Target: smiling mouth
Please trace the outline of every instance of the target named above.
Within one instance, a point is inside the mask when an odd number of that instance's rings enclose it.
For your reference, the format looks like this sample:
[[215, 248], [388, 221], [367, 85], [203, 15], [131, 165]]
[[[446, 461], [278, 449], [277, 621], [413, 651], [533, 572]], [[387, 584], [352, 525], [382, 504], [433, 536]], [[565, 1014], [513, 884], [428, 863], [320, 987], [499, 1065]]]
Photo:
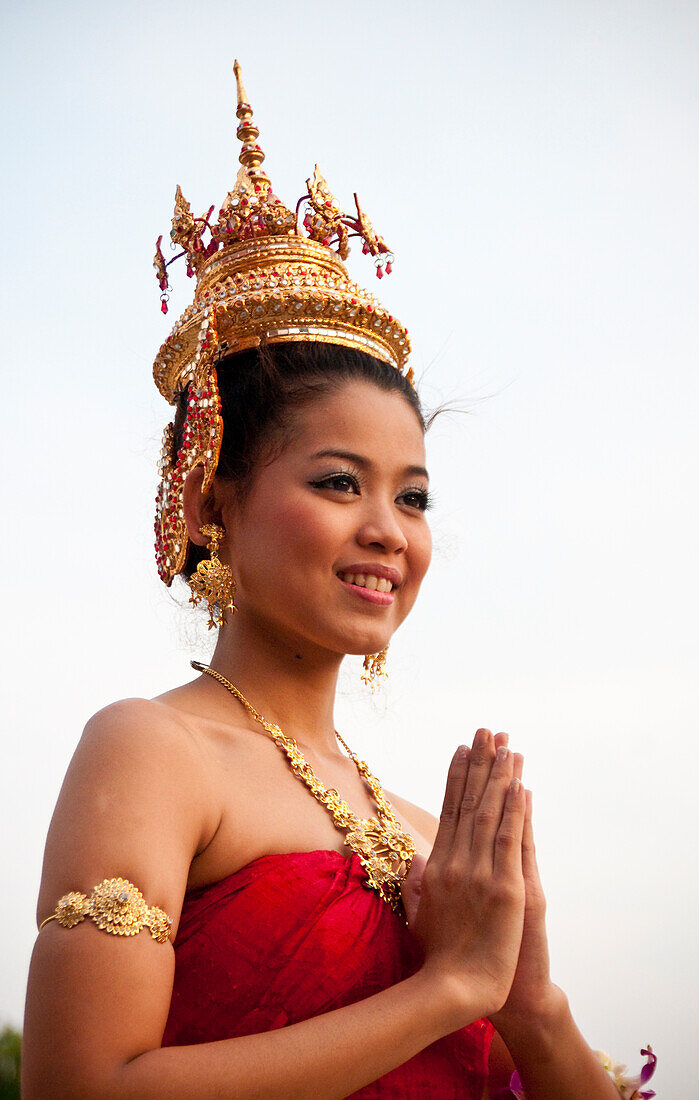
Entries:
[[393, 583], [385, 578], [369, 574], [357, 574], [345, 573], [339, 572], [338, 577], [346, 583], [362, 588], [381, 593], [390, 593], [393, 589]]

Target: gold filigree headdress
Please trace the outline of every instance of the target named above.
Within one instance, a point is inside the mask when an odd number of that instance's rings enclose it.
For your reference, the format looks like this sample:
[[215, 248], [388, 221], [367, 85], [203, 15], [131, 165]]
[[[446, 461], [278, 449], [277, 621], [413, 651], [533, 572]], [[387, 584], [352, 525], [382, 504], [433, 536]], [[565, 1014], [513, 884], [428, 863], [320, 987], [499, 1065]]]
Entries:
[[355, 198], [356, 214], [344, 214], [316, 165], [313, 177], [307, 180], [307, 192], [291, 211], [277, 198], [262, 164], [265, 158], [236, 60], [237, 108], [240, 170], [214, 221], [212, 206], [204, 217], [194, 217], [178, 185], [170, 238], [176, 254], [166, 262], [159, 237], [154, 258], [163, 312], [167, 313], [170, 263], [185, 256], [187, 276], [196, 277], [195, 300], [183, 313], [159, 351], [153, 367], [157, 388], [172, 405], [181, 391], [189, 392], [183, 444], [173, 461], [174, 426], [168, 425], [163, 442], [156, 512], [156, 558], [161, 578], [168, 586], [185, 565], [189, 545], [182, 505], [182, 490], [187, 473], [199, 464], [205, 468], [202, 492], [209, 490], [216, 470], [223, 429], [216, 373], [217, 358], [258, 346], [261, 342], [318, 341], [355, 347], [392, 365], [412, 382], [412, 370], [406, 368], [410, 346], [406, 328], [367, 291], [351, 281], [342, 261], [347, 257], [351, 238], [361, 239], [363, 253], [373, 255], [378, 278], [390, 273], [393, 257]]

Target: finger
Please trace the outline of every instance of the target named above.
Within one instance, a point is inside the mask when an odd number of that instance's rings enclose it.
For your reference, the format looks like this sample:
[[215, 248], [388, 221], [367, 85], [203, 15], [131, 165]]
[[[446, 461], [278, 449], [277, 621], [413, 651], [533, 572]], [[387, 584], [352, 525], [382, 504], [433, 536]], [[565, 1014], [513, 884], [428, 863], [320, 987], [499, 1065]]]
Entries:
[[526, 803], [522, 842], [522, 866], [525, 884], [525, 909], [529, 915], [529, 921], [543, 922], [546, 910], [546, 901], [539, 873], [536, 857], [532, 825], [532, 791], [525, 791]]
[[535, 849], [532, 821], [532, 790], [525, 790], [525, 812], [523, 825], [522, 846], [522, 867], [525, 878], [540, 889], [541, 887]]
[[482, 728], [477, 731], [474, 739], [470, 757], [468, 774], [462, 798], [457, 840], [459, 847], [466, 851], [470, 849], [472, 840], [474, 817], [484, 793], [495, 757], [494, 739], [490, 730]]
[[508, 748], [509, 742], [509, 734], [505, 732], [497, 732], [494, 737], [494, 742], [496, 750], [502, 745]]
[[522, 875], [522, 842], [526, 804], [524, 789], [519, 779], [513, 777], [508, 789], [501, 821], [496, 835], [494, 862], [493, 866], [496, 877], [510, 877], [517, 874]]
[[523, 755], [519, 753], [515, 753], [513, 756], [513, 776], [521, 780], [523, 771], [523, 763], [524, 759]]
[[491, 870], [493, 866], [495, 839], [502, 819], [507, 793], [513, 774], [513, 756], [506, 747], [501, 745], [498, 749], [482, 799], [473, 816], [473, 830], [471, 851], [476, 861], [483, 859]]
[[470, 760], [471, 750], [466, 746], [462, 745], [457, 748], [452, 759], [448, 773], [439, 826], [432, 851], [432, 857], [440, 858], [450, 851], [453, 845], [460, 815], [460, 809], [470, 767]]

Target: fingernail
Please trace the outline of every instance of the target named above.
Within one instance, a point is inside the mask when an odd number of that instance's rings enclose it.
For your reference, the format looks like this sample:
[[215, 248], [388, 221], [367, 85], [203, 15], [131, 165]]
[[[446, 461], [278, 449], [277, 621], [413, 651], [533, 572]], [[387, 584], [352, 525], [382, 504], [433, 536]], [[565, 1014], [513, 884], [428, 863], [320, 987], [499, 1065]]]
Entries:
[[497, 751], [496, 755], [499, 762], [504, 762], [506, 759], [508, 754], [508, 750], [507, 746], [500, 746]]
[[517, 794], [520, 789], [520, 780], [517, 778], [513, 778], [510, 783], [509, 791], [513, 794]]

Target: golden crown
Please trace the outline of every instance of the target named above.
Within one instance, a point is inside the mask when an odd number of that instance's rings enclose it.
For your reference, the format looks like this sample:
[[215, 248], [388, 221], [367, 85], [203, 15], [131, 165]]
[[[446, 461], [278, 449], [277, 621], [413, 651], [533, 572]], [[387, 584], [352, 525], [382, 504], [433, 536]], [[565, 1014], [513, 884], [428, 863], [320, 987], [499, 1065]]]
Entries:
[[263, 337], [270, 343], [303, 340], [318, 340], [358, 347], [404, 371], [410, 349], [407, 329], [366, 290], [351, 281], [342, 261], [347, 258], [351, 238], [361, 238], [363, 253], [373, 255], [378, 278], [390, 273], [394, 256], [374, 229], [355, 196], [356, 214], [343, 213], [317, 166], [293, 212], [278, 199], [262, 166], [265, 155], [257, 141], [259, 135], [236, 62], [237, 106], [240, 169], [233, 189], [226, 196], [214, 223], [212, 205], [205, 216], [195, 218], [178, 185], [170, 237], [177, 254], [166, 262], [158, 237], [154, 262], [161, 293], [162, 311], [167, 312], [170, 263], [185, 256], [187, 275], [196, 278], [195, 300], [184, 312], [160, 350], [154, 364], [154, 378], [160, 392], [172, 403], [174, 394], [190, 381], [188, 372], [203, 319], [215, 305], [221, 353], [230, 354], [258, 345]]
[[293, 212], [278, 199], [262, 166], [265, 157], [236, 60], [238, 138], [241, 142], [239, 171], [234, 187], [225, 198], [216, 221], [212, 221], [213, 205], [203, 217], [194, 217], [178, 185], [170, 238], [175, 255], [166, 262], [158, 237], [154, 261], [164, 314], [168, 311], [169, 265], [185, 256], [187, 276], [196, 278], [195, 298], [174, 326], [154, 361], [154, 378], [159, 391], [173, 405], [178, 394], [188, 389], [188, 408], [182, 445], [173, 461], [174, 425], [166, 427], [160, 462], [161, 481], [156, 500], [156, 558], [161, 578], [168, 586], [185, 565], [189, 545], [182, 504], [182, 490], [187, 473], [197, 465], [204, 465], [203, 493], [210, 488], [216, 469], [223, 431], [216, 371], [217, 358], [257, 346], [262, 342], [318, 341], [354, 347], [391, 364], [413, 382], [413, 371], [406, 368], [410, 347], [407, 329], [367, 291], [351, 281], [342, 261], [348, 257], [350, 239], [361, 239], [363, 253], [373, 255], [377, 278], [390, 273], [394, 256], [374, 229], [355, 196], [356, 215], [343, 213], [317, 166]]

